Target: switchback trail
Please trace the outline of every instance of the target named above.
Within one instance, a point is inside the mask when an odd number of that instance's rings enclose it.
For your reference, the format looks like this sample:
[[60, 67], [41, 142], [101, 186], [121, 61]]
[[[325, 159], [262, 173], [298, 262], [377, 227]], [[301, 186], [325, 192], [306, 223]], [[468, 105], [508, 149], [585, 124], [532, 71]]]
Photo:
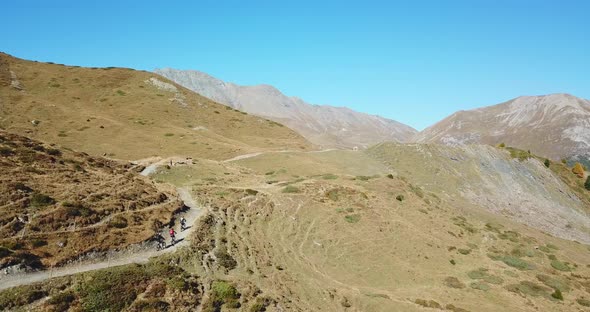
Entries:
[[[142, 248], [138, 250], [131, 249], [108, 256], [106, 260], [103, 259], [99, 262], [83, 262], [64, 266], [58, 268], [35, 272], [11, 274], [7, 275], [0, 273], [0, 290], [6, 289], [18, 286], [31, 284], [49, 279], [55, 277], [65, 276], [83, 272], [91, 271], [134, 263], [146, 263], [151, 257], [174, 251], [179, 247], [188, 244], [188, 239], [190, 234], [194, 228], [195, 222], [202, 213], [202, 209], [198, 207], [188, 188], [184, 187], [177, 189], [181, 199], [189, 209], [180, 215], [184, 216], [187, 221], [188, 229], [184, 231], [180, 232], [180, 225], [177, 221], [174, 226], [177, 233], [177, 238], [180, 242], [173, 246], [169, 246], [163, 250], [156, 251], [154, 247]], [[169, 243], [169, 239], [167, 233], [163, 233]]]

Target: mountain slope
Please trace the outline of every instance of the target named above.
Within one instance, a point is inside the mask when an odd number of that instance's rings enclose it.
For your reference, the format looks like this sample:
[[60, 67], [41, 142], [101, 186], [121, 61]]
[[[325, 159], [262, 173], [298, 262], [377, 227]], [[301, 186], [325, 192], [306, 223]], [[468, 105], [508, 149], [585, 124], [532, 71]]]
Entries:
[[139, 175], [127, 164], [82, 153], [69, 151], [0, 130], [0, 210], [0, 270], [5, 268], [22, 269], [24, 265], [36, 269], [46, 266], [59, 265], [90, 252], [99, 252], [120, 248], [150, 239], [157, 230], [170, 222], [173, 213], [181, 209], [182, 203], [173, 189], [156, 187], [150, 180]]
[[567, 158], [590, 155], [590, 101], [565, 94], [552, 94], [543, 96], [530, 96], [520, 97], [501, 104], [468, 111], [460, 111], [421, 132], [415, 136], [414, 141], [421, 142], [442, 143], [451, 145], [470, 144], [498, 144], [502, 142], [508, 145], [531, 151], [536, 154], [554, 159]]
[[225, 82], [198, 71], [187, 71], [165, 68], [155, 70], [155, 72], [215, 101], [243, 111], [283, 123], [301, 134], [313, 143], [327, 147], [366, 147], [373, 144], [385, 141], [393, 141], [404, 142], [417, 132], [414, 129], [398, 122], [377, 116], [360, 113], [344, 107], [311, 105], [296, 97], [287, 97], [274, 87], [268, 85], [242, 86], [231, 83]]
[[27, 61], [19, 59], [0, 53], [0, 128], [45, 141], [58, 143], [66, 147], [84, 151], [94, 155], [105, 155], [121, 159], [138, 159], [155, 155], [162, 156], [182, 155], [215, 159], [226, 159], [237, 155], [271, 149], [282, 150], [309, 149], [311, 144], [295, 132], [275, 122], [242, 113], [212, 101], [152, 73], [121, 68], [85, 68]]

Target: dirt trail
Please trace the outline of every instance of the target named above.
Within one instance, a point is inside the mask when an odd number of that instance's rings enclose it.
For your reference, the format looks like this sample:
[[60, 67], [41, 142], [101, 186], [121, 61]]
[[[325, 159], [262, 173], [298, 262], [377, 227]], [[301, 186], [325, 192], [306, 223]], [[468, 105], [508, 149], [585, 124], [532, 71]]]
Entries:
[[[121, 252], [110, 255], [106, 259], [99, 262], [83, 262], [49, 270], [28, 273], [8, 274], [0, 273], [0, 290], [42, 281], [50, 278], [70, 275], [78, 273], [135, 263], [146, 263], [151, 257], [171, 252], [182, 246], [187, 245], [189, 236], [192, 231], [196, 221], [203, 211], [192, 197], [188, 188], [183, 187], [177, 189], [181, 199], [190, 209], [176, 217], [184, 216], [189, 226], [187, 230], [181, 232], [179, 222], [174, 226], [177, 233], [177, 238], [180, 242], [173, 246], [169, 246], [165, 249], [157, 252], [154, 247], [148, 245], [148, 249], [143, 248], [138, 251], [134, 250]], [[169, 241], [168, 233], [164, 233], [164, 237]]]
[[234, 157], [233, 158], [221, 161], [223, 163], [236, 161], [251, 158], [256, 157], [263, 154], [272, 153], [320, 153], [332, 151], [337, 150], [335, 149], [325, 149], [323, 150], [319, 150], [303, 152], [295, 150], [287, 150], [273, 151], [259, 152], [241, 155]]

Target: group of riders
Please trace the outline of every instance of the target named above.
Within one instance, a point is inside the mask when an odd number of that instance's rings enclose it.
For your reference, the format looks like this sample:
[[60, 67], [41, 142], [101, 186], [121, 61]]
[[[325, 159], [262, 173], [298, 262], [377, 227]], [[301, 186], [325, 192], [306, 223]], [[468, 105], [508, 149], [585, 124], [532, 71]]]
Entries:
[[[159, 232], [158, 231], [155, 235], [154, 239], [157, 243], [157, 250], [161, 250], [166, 248], [167, 247], [164, 236]], [[171, 241], [171, 242], [170, 246], [174, 246], [177, 241], [176, 238], [176, 232], [172, 226], [170, 226], [169, 230], [169, 234]], [[180, 219], [180, 230], [183, 231], [187, 229], [186, 223], [186, 219], [182, 216]]]

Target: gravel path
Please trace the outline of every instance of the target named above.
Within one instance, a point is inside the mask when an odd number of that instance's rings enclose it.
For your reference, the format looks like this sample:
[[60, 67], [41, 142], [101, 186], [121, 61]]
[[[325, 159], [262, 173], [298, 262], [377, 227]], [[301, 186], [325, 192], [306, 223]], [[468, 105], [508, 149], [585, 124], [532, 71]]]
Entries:
[[[177, 234], [177, 238], [180, 242], [173, 246], [169, 246], [162, 251], [156, 251], [154, 247], [149, 244], [149, 248], [139, 248], [139, 250], [127, 250], [109, 255], [106, 260], [98, 262], [82, 262], [61, 267], [49, 270], [27, 273], [9, 274], [10, 275], [0, 274], [0, 290], [18, 286], [30, 284], [46, 280], [50, 278], [70, 275], [78, 273], [135, 263], [145, 263], [152, 257], [174, 251], [178, 248], [188, 244], [189, 235], [192, 231], [196, 221], [203, 211], [203, 209], [198, 207], [188, 188], [177, 188], [178, 193], [186, 206], [191, 208], [182, 214], [186, 218], [189, 228], [181, 233], [179, 221], [175, 226]], [[168, 234], [164, 232], [165, 236], [169, 242]]]

